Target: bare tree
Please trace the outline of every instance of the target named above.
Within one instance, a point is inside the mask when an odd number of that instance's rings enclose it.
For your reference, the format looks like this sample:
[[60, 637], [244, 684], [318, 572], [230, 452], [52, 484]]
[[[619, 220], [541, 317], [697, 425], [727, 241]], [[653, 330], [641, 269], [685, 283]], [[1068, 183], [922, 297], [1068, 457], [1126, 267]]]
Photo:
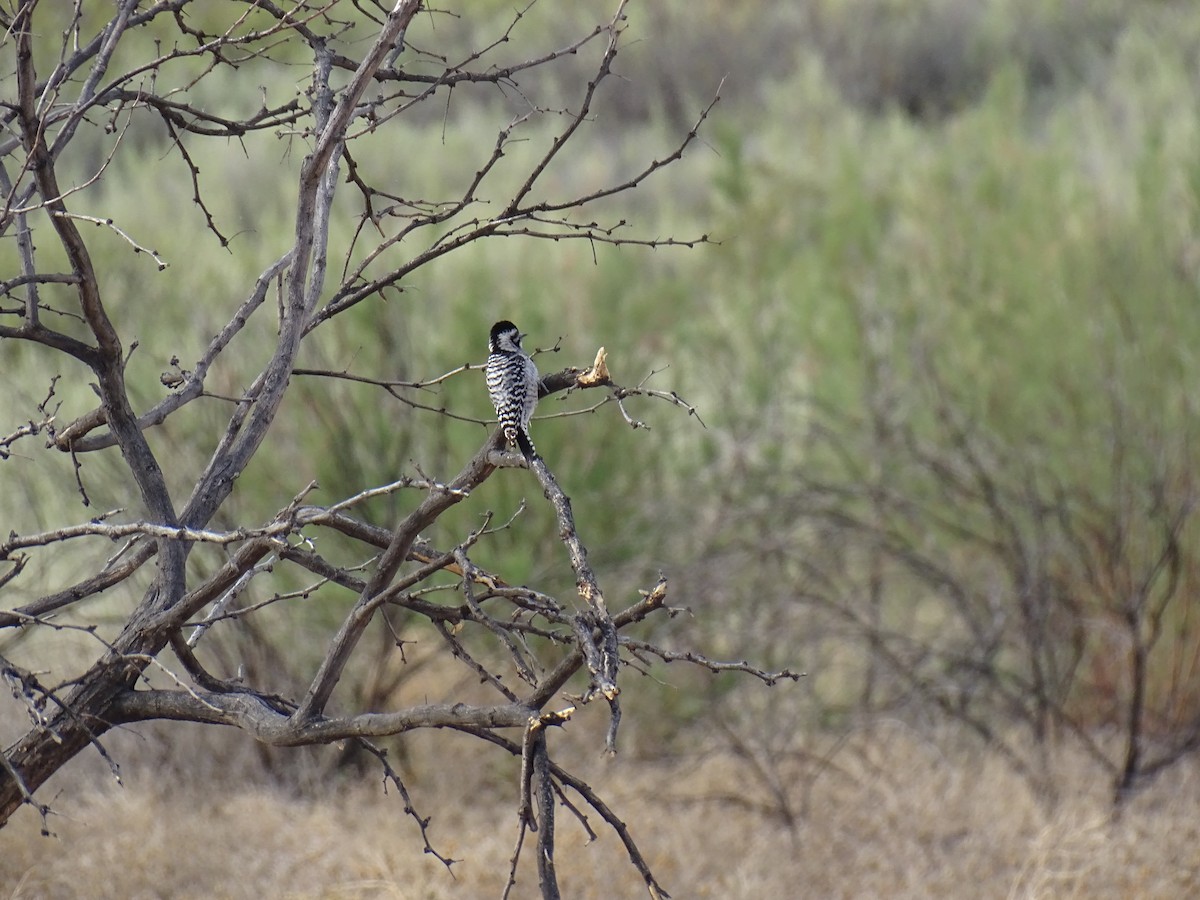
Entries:
[[[6, 98], [0, 105], [0, 233], [9, 239], [14, 269], [0, 284], [0, 339], [61, 359], [66, 379], [21, 389], [45, 398], [0, 443], [3, 460], [41, 435], [62, 459], [60, 479], [85, 507], [91, 502], [79, 469], [90, 455], [115, 447], [121, 456], [116, 477], [141, 502], [64, 526], [8, 536], [0, 547], [0, 587], [28, 599], [0, 610], [0, 672], [30, 716], [29, 730], [1, 757], [0, 823], [24, 803], [49, 813], [35, 793], [46, 780], [89, 744], [109, 759], [101, 739], [115, 725], [153, 719], [233, 725], [264, 744], [291, 746], [351, 741], [373, 753], [398, 787], [430, 853], [425, 823], [374, 738], [430, 727], [463, 731], [522, 759], [519, 829], [510, 888], [526, 832], [537, 830], [542, 893], [558, 896], [553, 861], [554, 807], [574, 792], [616, 831], [653, 896], [664, 895], [626, 827], [589, 786], [551, 760], [545, 733], [567, 722], [576, 707], [600, 697], [611, 707], [606, 749], [616, 751], [621, 666], [654, 658], [746, 671], [769, 683], [796, 675], [718, 662], [625, 637], [626, 628], [668, 610], [665, 579], [628, 603], [612, 604], [589, 564], [568, 499], [540, 458], [529, 466], [552, 507], [578, 590], [571, 600], [513, 583], [472, 563], [470, 549], [493, 531], [489, 520], [450, 546], [435, 546], [420, 534], [500, 469], [521, 464], [493, 435], [444, 482], [418, 472], [318, 507], [306, 502], [314, 484], [296, 483], [267, 520], [239, 521], [229, 502], [274, 425], [294, 375], [358, 378], [393, 394], [465, 375], [470, 364], [429, 381], [408, 383], [299, 367], [301, 347], [355, 306], [401, 290], [411, 273], [468, 244], [499, 236], [659, 246], [704, 242], [705, 238], [642, 238], [588, 216], [587, 206], [632, 188], [682, 156], [708, 111], [671, 151], [605, 186], [557, 197], [542, 178], [578, 138], [621, 45], [626, 6], [574, 41], [515, 62], [493, 61], [525, 12], [491, 42], [455, 60], [436, 51], [438, 11], [404, 0], [388, 9], [372, 0], [202, 5], [185, 0], [120, 0], [104, 22], [80, 0], [72, 5], [19, 0], [3, 13]], [[175, 359], [160, 379], [169, 393], [142, 409], [126, 376], [135, 347], [112, 314], [112, 294], [87, 224], [118, 237], [127, 251], [169, 266], [135, 224], [79, 211], [134, 147], [135, 138], [178, 160], [190, 184], [191, 207], [211, 239], [241, 255], [264, 252], [226, 233], [201, 175], [200, 154], [262, 136], [305, 146], [290, 202], [294, 228], [284, 253], [257, 261], [258, 276], [222, 312], [224, 324], [190, 366]], [[356, 595], [300, 694], [282, 696], [241, 673], [218, 674], [196, 648], [216, 622], [249, 627], [260, 608], [288, 602], [286, 573], [299, 573]], [[395, 132], [406, 118], [472, 89], [499, 91], [525, 104], [460, 176], [456, 195], [436, 200], [390, 192], [356, 161], [384, 140], [404, 154]], [[370, 623], [389, 610], [423, 621], [485, 692], [451, 703], [331, 712], [330, 700]], [[217, 396], [210, 381], [237, 358], [236, 338], [275, 311], [267, 360], [233, 397], [197, 476], [153, 448], [146, 432], [168, 433], [194, 400]], [[532, 101], [518, 82], [566, 56], [593, 52], [595, 69], [570, 109], [549, 109]], [[654, 396], [694, 413], [677, 394], [613, 384], [601, 350], [591, 367], [568, 367], [543, 378], [544, 393], [597, 389], [636, 427], [623, 402], [631, 396]], [[95, 643], [95, 659], [79, 671], [36, 670], [21, 656], [35, 635], [67, 630]], [[260, 106], [249, 114], [217, 101], [223, 86], [253, 84], [254, 73], [301, 63], [312, 73], [304, 90], [283, 99], [262, 87]], [[530, 122], [559, 122], [544, 148], [515, 182], [499, 177], [500, 162]], [[140, 597], [115, 629], [89, 619], [83, 602], [143, 579]], [[369, 499], [410, 490], [419, 494], [392, 528], [375, 527], [354, 513]], [[359, 207], [359, 220], [342, 258], [330, 255], [335, 198], [349, 192]], [[93, 410], [61, 420], [62, 389], [91, 377], [98, 400]], [[69, 552], [87, 574], [68, 583], [54, 581], [54, 567], [27, 565]], [[333, 532], [356, 550], [351, 563], [318, 553], [312, 535]], [[275, 578], [281, 586], [266, 604], [242, 603], [248, 585]], [[160, 302], [189, 303], [185, 272], [159, 293]], [[140, 336], [141, 352], [170, 356], [172, 335]], [[461, 596], [447, 604], [429, 591], [450, 573]], [[206, 570], [188, 563], [199, 547], [222, 551]], [[563, 690], [578, 672], [582, 690], [563, 701]]]
[[[1190, 423], [1166, 430], [1140, 414], [1136, 392], [1116, 366], [1094, 389], [1100, 411], [1090, 427], [1013, 436], [973, 409], [971, 387], [958, 385], [941, 370], [928, 333], [899, 336], [901, 330], [868, 288], [854, 298], [864, 372], [862, 414], [814, 403], [808, 462], [778, 506], [800, 524], [806, 551], [787, 562], [796, 587], [797, 606], [816, 615], [805, 633], [830, 635], [840, 650], [859, 647], [861, 691], [852, 709], [867, 722], [883, 711], [945, 720], [986, 743], [1053, 805], [1060, 783], [1057, 751], [1066, 744], [1081, 749], [1112, 784], [1115, 804], [1200, 747], [1200, 718], [1191, 676], [1199, 657], [1192, 622], [1197, 559], [1187, 536], [1195, 527], [1197, 502]], [[1069, 465], [1056, 441], [1065, 432], [1073, 437]]]

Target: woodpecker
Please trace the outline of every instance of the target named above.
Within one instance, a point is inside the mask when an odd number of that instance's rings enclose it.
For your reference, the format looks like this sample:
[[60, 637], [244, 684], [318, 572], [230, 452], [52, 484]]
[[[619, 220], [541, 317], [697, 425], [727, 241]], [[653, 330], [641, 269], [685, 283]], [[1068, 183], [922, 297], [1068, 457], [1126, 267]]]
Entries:
[[529, 424], [538, 398], [539, 376], [533, 360], [521, 347], [521, 341], [524, 336], [511, 321], [503, 320], [492, 326], [489, 339], [489, 355], [485, 369], [487, 387], [507, 444], [517, 446], [528, 461], [537, 455], [528, 433]]

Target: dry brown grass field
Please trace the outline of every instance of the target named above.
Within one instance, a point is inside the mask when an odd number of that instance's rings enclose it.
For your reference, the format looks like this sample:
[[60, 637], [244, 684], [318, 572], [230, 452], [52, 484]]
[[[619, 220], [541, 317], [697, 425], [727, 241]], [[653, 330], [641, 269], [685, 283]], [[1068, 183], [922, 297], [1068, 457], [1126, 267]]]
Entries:
[[[1200, 893], [1200, 765], [1191, 762], [1172, 768], [1113, 816], [1107, 786], [1081, 757], [1059, 759], [1061, 800], [1051, 810], [995, 756], [981, 751], [946, 752], [899, 725], [884, 725], [844, 738], [815, 761], [810, 749], [787, 775], [794, 828], [772, 813], [743, 767], [718, 753], [667, 762], [629, 757], [603, 761], [583, 745], [569, 756], [631, 828], [657, 875], [674, 897], [743, 898], [833, 897], [1184, 898]], [[516, 836], [511, 767], [503, 760], [484, 770], [467, 753], [435, 766], [428, 747], [415, 747], [405, 773], [416, 804], [432, 819], [431, 838], [439, 850], [459, 859], [452, 878], [422, 847], [396, 793], [385, 795], [372, 776], [291, 790], [237, 774], [257, 764], [212, 751], [199, 734], [188, 759], [151, 739], [140, 738], [141, 754], [164, 754], [132, 765], [124, 788], [79, 765], [45, 793], [60, 814], [50, 821], [55, 837], [42, 837], [32, 811], [20, 810], [0, 837], [0, 896], [8, 898], [500, 898]], [[564, 897], [601, 898], [647, 896], [616, 837], [590, 816], [600, 835], [593, 843], [565, 810], [559, 816], [558, 862]], [[537, 896], [536, 872], [523, 860], [513, 897]]]

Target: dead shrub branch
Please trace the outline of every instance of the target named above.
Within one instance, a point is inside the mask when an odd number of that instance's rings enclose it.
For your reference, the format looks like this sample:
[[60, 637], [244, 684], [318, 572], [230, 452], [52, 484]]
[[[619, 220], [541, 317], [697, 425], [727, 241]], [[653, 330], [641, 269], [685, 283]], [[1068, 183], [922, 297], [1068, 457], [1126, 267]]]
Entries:
[[[271, 457], [286, 399], [297, 381], [313, 389], [313, 438], [341, 382], [366, 383], [415, 408], [474, 422], [467, 413], [413, 399], [480, 368], [470, 363], [418, 382], [299, 366], [304, 348], [351, 320], [348, 310], [404, 289], [412, 273], [480, 240], [499, 237], [657, 248], [696, 246], [708, 236], [646, 237], [622, 219], [584, 214], [678, 162], [693, 145], [717, 97], [669, 149], [598, 186], [563, 187], [547, 176], [577, 153], [626, 37], [626, 4], [554, 49], [532, 48], [522, 62], [494, 61], [534, 4], [516, 13], [505, 30], [451, 63], [418, 0], [369, 5], [351, 0], [205, 5], [186, 0], [111, 3], [106, 22], [83, 15], [83, 5], [17, 0], [3, 16], [0, 121], [0, 236], [13, 238], [17, 267], [0, 282], [0, 338], [61, 364], [62, 375], [21, 389], [45, 400], [0, 430], [0, 463], [13, 466], [41, 434], [59, 475], [37, 488], [91, 506], [90, 494], [124, 498], [73, 520], [46, 514], [0, 541], [0, 589], [17, 600], [0, 607], [0, 673], [31, 720], [0, 765], [0, 824], [24, 804], [50, 815], [37, 791], [81, 750], [92, 745], [119, 772], [100, 739], [114, 726], [154, 720], [227, 725], [268, 746], [340, 743], [374, 758], [418, 826], [424, 850], [450, 868], [377, 739], [429, 728], [457, 730], [499, 746], [521, 758], [517, 843], [509, 879], [512, 888], [526, 831], [535, 832], [542, 895], [559, 896], [554, 811], [561, 799], [595, 837], [565, 789], [583, 798], [619, 836], [653, 896], [665, 896], [626, 827], [590, 787], [553, 759], [545, 733], [597, 697], [608, 703], [607, 751], [617, 751], [621, 662], [685, 659], [714, 672], [739, 671], [771, 684], [796, 674], [714, 661], [695, 650], [670, 651], [624, 633], [666, 609], [667, 580], [622, 604], [604, 593], [565, 490], [543, 459], [530, 468], [554, 516], [577, 596], [563, 599], [475, 564], [470, 553], [500, 532], [521, 533], [521, 518], [495, 523], [490, 513], [448, 538], [430, 529], [492, 477], [528, 479], [492, 433], [479, 448], [452, 452], [460, 471], [449, 479], [429, 477], [415, 461], [407, 475], [360, 482], [317, 505], [318, 484]], [[443, 200], [430, 200], [406, 173], [402, 121], [420, 107], [473, 88], [517, 92], [529, 108], [498, 123]], [[219, 248], [245, 283], [198, 294], [186, 258], [160, 251], [152, 228], [99, 208], [106, 188], [136, 195], [150, 159], [167, 160], [182, 182], [178, 227]], [[211, 162], [216, 154], [258, 154], [265, 145], [290, 178], [285, 230], [235, 232]], [[623, 402], [636, 395], [661, 400], [699, 417], [676, 392], [613, 383], [602, 348], [591, 367], [567, 367], [542, 378], [545, 395], [601, 388], [625, 420], [640, 429]], [[538, 105], [517, 82], [564, 58], [591, 53], [593, 70], [566, 109]], [[464, 679], [460, 697], [393, 705], [398, 684], [434, 659]], [[140, 302], [175, 305], [197, 338], [188, 357], [174, 350], [179, 335], [134, 332]], [[268, 623], [297, 617], [317, 602], [328, 616], [304, 648], [282, 648]], [[45, 675], [27, 663], [47, 635], [69, 633], [89, 646], [90, 662], [53, 659]], [[124, 297], [115, 261], [124, 253], [155, 262], [153, 296]], [[505, 188], [500, 163], [518, 139], [543, 142]], [[256, 86], [255, 72], [307, 72], [300, 84]], [[331, 228], [348, 207], [337, 199], [344, 183], [360, 209], [344, 230]], [[149, 354], [170, 363], [149, 385], [139, 364]], [[370, 165], [381, 145], [395, 162], [386, 176]], [[256, 515], [255, 480], [275, 497]], [[286, 690], [275, 677], [283, 669], [303, 672]], [[259, 199], [250, 196], [244, 214], [255, 222]], [[372, 513], [390, 503], [386, 527]], [[368, 687], [350, 697], [363, 669]], [[91, 601], [107, 593], [104, 616]]]

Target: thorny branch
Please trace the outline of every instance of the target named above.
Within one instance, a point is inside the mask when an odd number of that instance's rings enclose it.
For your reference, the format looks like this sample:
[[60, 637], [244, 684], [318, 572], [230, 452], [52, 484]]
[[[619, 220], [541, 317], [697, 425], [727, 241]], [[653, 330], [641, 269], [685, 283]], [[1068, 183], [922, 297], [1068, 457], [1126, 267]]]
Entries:
[[[0, 825], [22, 804], [51, 814], [35, 796], [47, 779], [90, 745], [116, 768], [101, 739], [115, 725], [157, 719], [228, 725], [267, 745], [292, 746], [348, 741], [375, 757], [419, 827], [424, 848], [450, 867], [455, 861], [436, 851], [403, 783], [370, 738], [440, 727], [471, 734], [520, 756], [519, 833], [510, 888], [526, 830], [536, 829], [542, 894], [556, 897], [554, 805], [570, 787], [617, 832], [653, 896], [665, 896], [623, 824], [589, 787], [552, 759], [545, 732], [598, 696], [611, 707], [606, 749], [616, 752], [621, 663], [682, 659], [715, 671], [735, 668], [770, 682], [789, 677], [633, 639], [622, 632], [667, 610], [665, 580], [622, 607], [602, 592], [567, 496], [545, 460], [530, 467], [553, 511], [578, 598], [566, 601], [475, 564], [472, 549], [522, 522], [482, 525], [442, 544], [421, 535], [492, 476], [526, 480], [492, 433], [452, 479], [407, 475], [312, 503], [318, 484], [288, 471], [272, 473], [287, 487], [271, 514], [249, 518], [227, 502], [262, 451], [296, 375], [365, 382], [420, 410], [480, 422], [454, 409], [413, 399], [479, 367], [471, 363], [417, 383], [298, 366], [311, 335], [355, 306], [403, 290], [411, 273], [474, 241], [501, 236], [651, 247], [694, 246], [707, 236], [650, 238], [580, 212], [587, 206], [632, 189], [684, 156], [713, 107], [666, 153], [605, 184], [559, 194], [544, 184], [581, 141], [624, 40], [626, 3], [571, 41], [514, 63], [493, 61], [533, 3], [481, 48], [452, 58], [421, 47], [440, 39], [412, 0], [377, 5], [343, 0], [234, 4], [199, 13], [192, 0], [119, 1], [98, 24], [73, 5], [17, 0], [3, 16], [0, 118], [0, 236], [12, 237], [13, 264], [0, 285], [0, 335], [54, 368], [21, 396], [46, 398], [0, 429], [0, 464], [18, 465], [41, 434], [68, 501], [90, 503], [82, 467], [103, 450], [118, 508], [79, 521], [45, 509], [0, 541], [1, 590], [0, 635], [0, 674], [30, 718], [30, 730], [0, 757]], [[516, 91], [530, 108], [502, 123], [445, 199], [428, 199], [395, 160], [396, 120], [426, 100], [449, 100], [475, 87]], [[168, 158], [182, 185], [181, 227], [214, 235], [241, 287], [207, 289], [200, 304], [185, 261], [157, 251], [155, 240], [99, 209], [114, 171], [136, 181], [154, 158]], [[437, 634], [431, 657], [471, 675], [479, 694], [398, 709], [334, 696], [372, 623], [386, 615], [387, 663], [406, 667], [408, 634]], [[225, 651], [271, 615], [288, 615], [315, 599], [343, 616], [287, 695], [266, 690], [253, 666]], [[249, 158], [266, 153], [291, 181], [287, 234], [256, 226], [257, 241], [237, 240], [209, 160], [232, 147]], [[589, 368], [566, 367], [541, 381], [546, 396], [600, 387], [608, 396], [585, 413], [614, 402], [627, 425], [645, 427], [625, 409], [630, 396], [652, 397], [698, 415], [677, 393], [613, 383], [602, 349]], [[540, 107], [514, 79], [581, 51], [596, 53], [595, 70], [570, 110]], [[49, 688], [15, 654], [36, 654], [41, 634], [76, 629], [94, 638], [98, 656], [76, 669], [55, 659]], [[177, 304], [199, 336], [133, 333], [140, 303]], [[148, 255], [157, 265], [152, 289], [125, 290], [111, 256]], [[302, 61], [310, 68], [300, 91], [272, 80], [247, 99], [227, 87]], [[518, 140], [544, 141], [515, 179], [503, 181], [500, 162]], [[342, 163], [363, 207], [356, 224], [336, 222]], [[156, 380], [130, 391], [131, 353], [169, 362]], [[116, 628], [100, 625], [87, 602], [107, 592], [129, 612]], [[395, 511], [389, 528], [371, 523], [364, 509], [386, 497]], [[193, 401], [210, 400], [211, 430], [197, 437]], [[51, 562], [68, 551], [79, 567], [69, 579]], [[387, 174], [371, 167], [386, 145]], [[523, 745], [500, 735], [505, 729], [525, 734]], [[195, 443], [204, 457], [176, 451]]]

